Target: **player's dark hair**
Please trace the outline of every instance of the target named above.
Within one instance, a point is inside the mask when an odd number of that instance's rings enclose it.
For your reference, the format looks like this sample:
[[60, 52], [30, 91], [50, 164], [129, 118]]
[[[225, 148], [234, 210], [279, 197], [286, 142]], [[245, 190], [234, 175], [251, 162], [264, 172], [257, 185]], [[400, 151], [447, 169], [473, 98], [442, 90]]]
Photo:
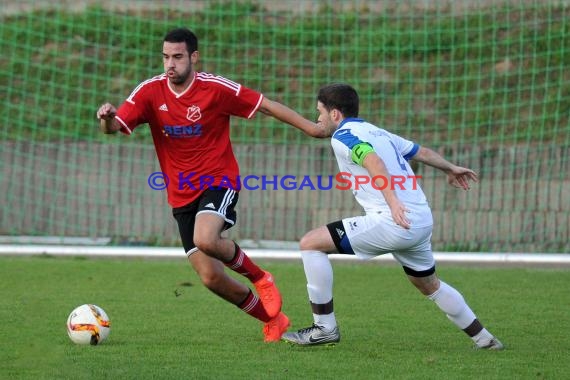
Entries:
[[352, 117], [358, 117], [359, 111], [359, 97], [357, 91], [349, 85], [340, 83], [336, 83], [321, 87], [318, 93], [317, 100], [322, 103], [325, 108], [329, 111], [335, 109], [339, 110], [344, 116], [345, 118]]
[[168, 32], [164, 38], [164, 42], [176, 43], [185, 42], [189, 55], [198, 50], [198, 40], [196, 36], [193, 32], [186, 28], [177, 28]]

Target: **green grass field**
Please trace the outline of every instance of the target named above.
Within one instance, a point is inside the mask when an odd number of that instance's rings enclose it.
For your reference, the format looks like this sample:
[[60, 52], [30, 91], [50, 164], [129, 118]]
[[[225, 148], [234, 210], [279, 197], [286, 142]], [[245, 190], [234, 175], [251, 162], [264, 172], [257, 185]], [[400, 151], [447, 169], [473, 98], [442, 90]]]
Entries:
[[[352, 264], [335, 262], [335, 307], [342, 334], [342, 342], [334, 347], [297, 348], [284, 343], [266, 344], [262, 342], [261, 324], [207, 292], [185, 260], [136, 260], [36, 257], [1, 257], [0, 262], [0, 321], [0, 379], [381, 379], [562, 379], [570, 374], [568, 356], [570, 321], [568, 317], [570, 274], [568, 270], [440, 266], [439, 275], [460, 290], [484, 324], [507, 345], [507, 350], [500, 352], [475, 351], [471, 347], [471, 341], [453, 326], [440, 311], [409, 284], [398, 267], [386, 264]], [[284, 311], [292, 318], [293, 328], [307, 327], [312, 321], [306, 296], [305, 281], [301, 262], [262, 261], [265, 267], [274, 273], [284, 297]], [[76, 346], [66, 337], [65, 324], [68, 313], [82, 303], [95, 303], [107, 310], [112, 322], [111, 336], [100, 346]]]

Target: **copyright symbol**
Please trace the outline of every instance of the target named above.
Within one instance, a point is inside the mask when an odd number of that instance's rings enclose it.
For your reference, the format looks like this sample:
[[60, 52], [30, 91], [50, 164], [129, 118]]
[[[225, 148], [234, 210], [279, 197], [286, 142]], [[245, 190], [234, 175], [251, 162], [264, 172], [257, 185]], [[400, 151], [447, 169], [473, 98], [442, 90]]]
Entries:
[[149, 186], [152, 190], [163, 190], [167, 188], [169, 183], [169, 179], [167, 175], [165, 173], [161, 172], [154, 172], [149, 175], [149, 176], [147, 181]]

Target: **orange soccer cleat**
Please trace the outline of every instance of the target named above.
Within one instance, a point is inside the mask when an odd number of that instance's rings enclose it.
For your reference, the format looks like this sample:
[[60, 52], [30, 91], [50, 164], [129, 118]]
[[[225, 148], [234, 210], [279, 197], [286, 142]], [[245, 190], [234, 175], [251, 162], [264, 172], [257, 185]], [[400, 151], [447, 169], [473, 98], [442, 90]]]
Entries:
[[290, 325], [289, 319], [284, 313], [280, 312], [277, 316], [265, 324], [263, 328], [264, 340], [266, 343], [280, 341], [281, 337], [286, 331]]
[[272, 274], [268, 272], [264, 272], [264, 276], [259, 280], [253, 283], [263, 306], [265, 308], [266, 312], [270, 318], [274, 318], [278, 315], [281, 310], [282, 302], [282, 298], [280, 293], [274, 281]]

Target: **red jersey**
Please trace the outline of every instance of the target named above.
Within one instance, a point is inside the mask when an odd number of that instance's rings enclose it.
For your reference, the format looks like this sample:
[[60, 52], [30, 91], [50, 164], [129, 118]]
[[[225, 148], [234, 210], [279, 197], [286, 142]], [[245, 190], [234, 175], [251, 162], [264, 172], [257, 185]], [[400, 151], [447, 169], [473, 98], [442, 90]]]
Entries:
[[239, 167], [232, 148], [229, 135], [230, 117], [236, 116], [250, 119], [257, 112], [263, 99], [262, 94], [225, 78], [197, 71], [190, 86], [181, 94], [177, 94], [170, 89], [167, 76], [164, 74], [154, 77], [139, 84], [117, 111], [116, 118], [122, 127], [120, 131], [128, 135], [138, 126], [145, 123], [149, 124], [161, 169], [168, 179], [167, 191], [169, 204], [173, 207], [181, 207], [195, 200], [207, 187], [214, 186], [228, 187], [235, 190], [239, 189]]

